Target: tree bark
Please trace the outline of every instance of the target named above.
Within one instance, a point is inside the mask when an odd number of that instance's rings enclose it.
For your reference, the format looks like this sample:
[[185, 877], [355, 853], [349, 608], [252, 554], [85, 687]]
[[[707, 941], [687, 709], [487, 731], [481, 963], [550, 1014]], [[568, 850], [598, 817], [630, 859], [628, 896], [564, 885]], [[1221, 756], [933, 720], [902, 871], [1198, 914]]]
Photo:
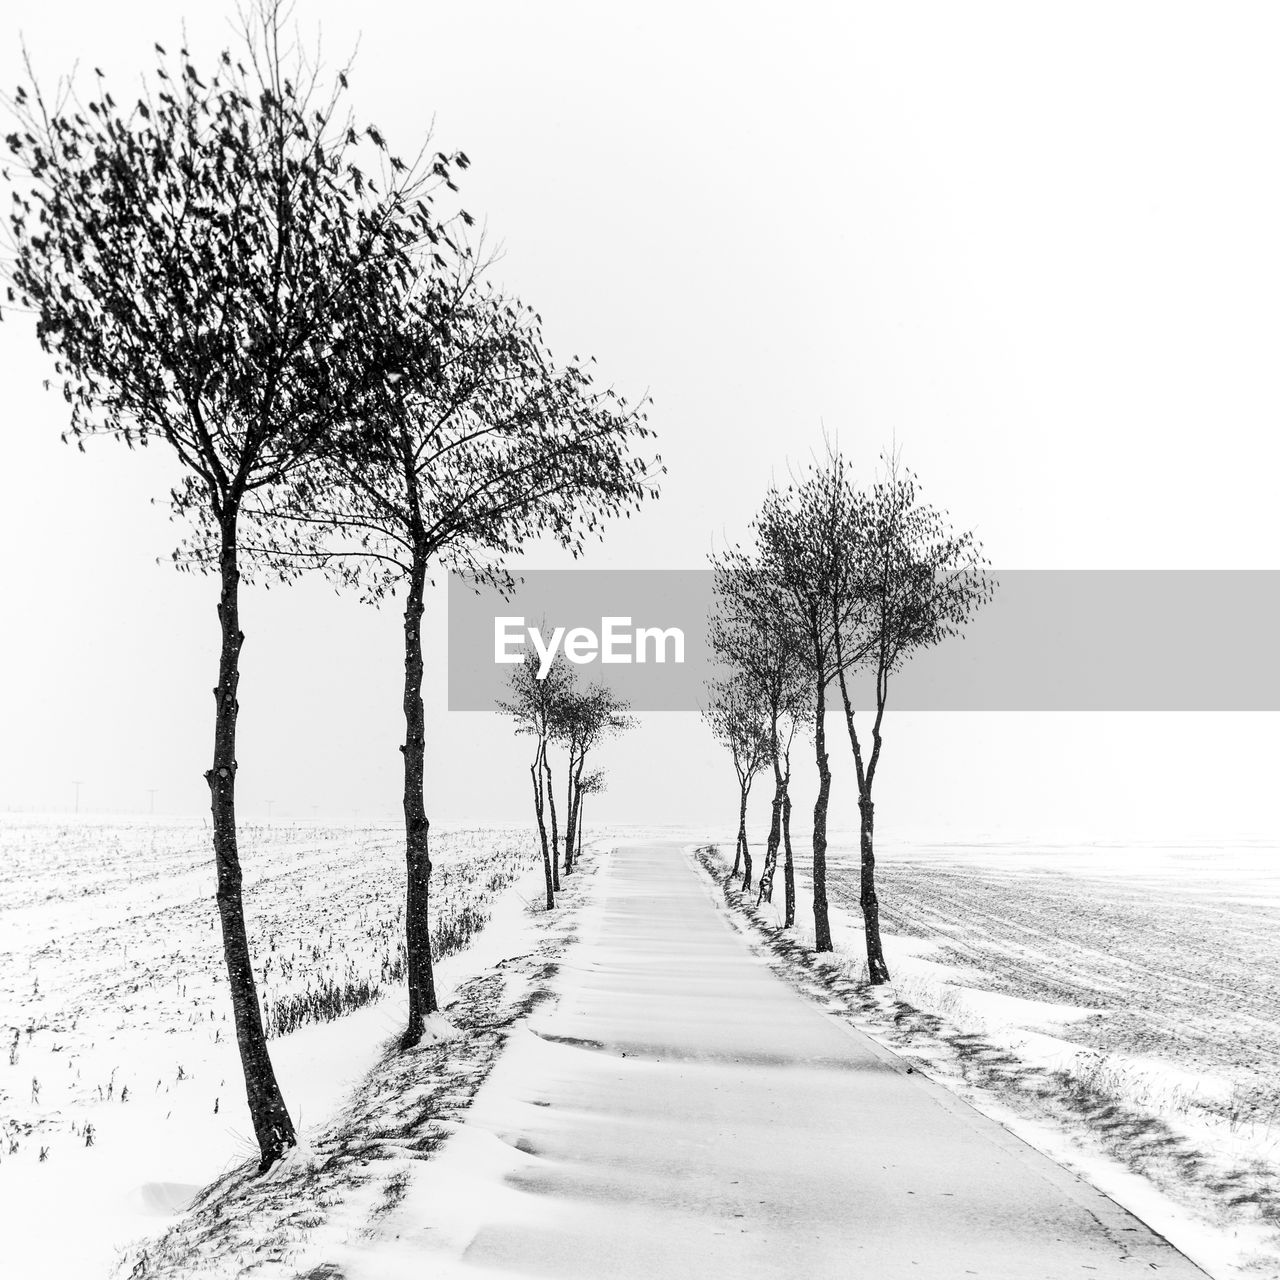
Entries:
[[740, 808], [739, 843], [742, 857], [743, 877], [741, 888], [745, 891], [751, 889], [752, 875], [752, 859], [749, 849], [746, 826], [746, 814], [748, 798], [748, 788], [744, 786], [741, 790]]
[[864, 921], [869, 981], [876, 986], [890, 981], [890, 975], [883, 953], [880, 935], [878, 898], [875, 886], [875, 864], [873, 842], [874, 806], [869, 796], [860, 797], [861, 894], [860, 898]]
[[244, 639], [240, 626], [238, 599], [237, 511], [233, 510], [222, 520], [220, 555], [221, 594], [218, 609], [221, 637], [216, 704], [213, 764], [205, 776], [210, 789], [218, 907], [236, 1036], [245, 1083], [248, 1105], [260, 1153], [260, 1170], [264, 1171], [296, 1144], [296, 1135], [269, 1056], [253, 972], [243, 908], [242, 874], [238, 853], [235, 807], [239, 658]]
[[573, 840], [576, 817], [574, 802], [574, 768], [572, 754], [566, 773], [567, 777], [566, 786], [566, 827], [565, 836], [564, 867], [566, 875], [572, 873], [573, 867]]
[[578, 795], [578, 811], [577, 848], [580, 855], [583, 845], [583, 812], [584, 806], [582, 794]]
[[542, 784], [542, 766], [544, 743], [539, 743], [538, 750], [530, 770], [534, 794], [534, 803], [543, 861], [546, 892], [546, 906], [549, 911], [555, 908], [554, 892], [555, 888], [553, 866], [550, 854], [544, 814], [544, 796]]
[[572, 755], [567, 773], [567, 818], [565, 842], [565, 869], [567, 874], [573, 870], [575, 851], [574, 838], [578, 820], [578, 809], [580, 802], [579, 788], [585, 760], [585, 753], [580, 753], [575, 761]]
[[785, 856], [784, 871], [785, 908], [784, 927], [790, 928], [794, 925], [796, 904], [793, 853], [791, 839], [790, 821], [792, 804], [789, 794], [789, 765], [788, 767], [784, 787], [782, 825]]
[[406, 945], [409, 1006], [408, 1023], [400, 1044], [402, 1051], [420, 1042], [427, 1016], [438, 1010], [430, 948], [429, 915], [429, 886], [431, 871], [429, 852], [429, 828], [424, 799], [425, 749], [425, 715], [421, 691], [424, 667], [422, 653], [421, 626], [426, 569], [425, 556], [414, 554], [404, 615], [404, 683], [403, 706], [405, 722], [403, 810], [405, 822], [407, 878], [406, 893]]
[[881, 724], [885, 706], [885, 686], [883, 674], [877, 678], [877, 708], [872, 730], [872, 750], [865, 766], [855, 721], [855, 714], [843, 668], [839, 678], [847, 730], [854, 756], [859, 793], [860, 827], [860, 900], [863, 914], [869, 982], [876, 985], [889, 982], [890, 976], [882, 949], [879, 925], [879, 905], [875, 882], [873, 785], [882, 745]]
[[825, 737], [825, 689], [820, 683], [816, 690], [815, 721], [814, 731], [815, 755], [819, 776], [819, 787], [814, 809], [813, 828], [813, 904], [815, 931], [815, 952], [830, 952], [833, 948], [829, 920], [826, 881], [827, 817], [831, 780]]
[[778, 732], [778, 713], [776, 703], [771, 709], [770, 742], [771, 759], [775, 780], [775, 791], [771, 809], [771, 821], [766, 850], [766, 855], [759, 883], [757, 906], [766, 900], [772, 903], [772, 893], [778, 850], [781, 837], [781, 815], [783, 782], [780, 761], [780, 748]]
[[547, 783], [547, 799], [551, 820], [551, 847], [554, 891], [559, 892], [561, 887], [560, 876], [560, 848], [557, 811], [555, 803], [553, 773], [544, 748], [543, 761]]

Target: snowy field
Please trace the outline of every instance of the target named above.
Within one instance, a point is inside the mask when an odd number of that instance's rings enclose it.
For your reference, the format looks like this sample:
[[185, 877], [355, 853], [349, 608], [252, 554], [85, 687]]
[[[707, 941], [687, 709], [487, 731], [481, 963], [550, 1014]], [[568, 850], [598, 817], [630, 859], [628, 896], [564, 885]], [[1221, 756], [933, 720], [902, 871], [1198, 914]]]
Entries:
[[[833, 921], [839, 960], [807, 971], [842, 990], [850, 1020], [1128, 1205], [1219, 1277], [1280, 1276], [1280, 1018], [1280, 854], [1271, 848], [960, 845], [883, 845], [879, 874], [891, 987], [874, 991], [858, 986], [862, 953], [854, 842], [837, 838], [831, 846]], [[0, 1198], [6, 1222], [6, 1258], [19, 1274], [106, 1276], [125, 1243], [164, 1232], [198, 1190], [255, 1153], [231, 1029], [214, 902], [208, 827], [200, 821], [2, 816], [0, 827]], [[279, 823], [242, 830], [247, 915], [275, 1064], [302, 1138], [319, 1142], [402, 1025], [402, 851], [398, 828]], [[517, 829], [433, 831], [435, 921], [442, 997], [491, 970], [505, 937], [530, 925], [523, 897], [537, 905], [541, 861], [527, 832]], [[803, 852], [797, 847], [801, 878], [798, 941], [811, 940]], [[465, 943], [496, 912], [479, 948]]]
[[[0, 817], [0, 1102], [0, 1203], [4, 1204], [6, 1256], [18, 1275], [105, 1276], [124, 1242], [166, 1226], [198, 1189], [255, 1152], [231, 1022], [217, 922], [208, 827], [199, 820]], [[246, 910], [274, 1060], [287, 1101], [304, 1137], [368, 1071], [402, 1023], [403, 835], [392, 825], [359, 828], [279, 823], [241, 830]], [[541, 862], [530, 839], [520, 829], [433, 830], [433, 915], [438, 953], [458, 952], [485, 922], [495, 896]], [[453, 961], [445, 960], [438, 976], [447, 994]]]
[[[1200, 1111], [1231, 1125], [1271, 1128], [1280, 1143], [1280, 850], [1273, 847], [1076, 847], [1027, 850], [1014, 847], [949, 845], [887, 850], [878, 868], [884, 930], [898, 938], [906, 974], [964, 989], [960, 998], [987, 1023], [1050, 1023], [1064, 1044], [1150, 1082], [1152, 1102], [1163, 1086], [1167, 1108]], [[837, 902], [857, 912], [856, 850], [838, 849]], [[1030, 1012], [1020, 1001], [1048, 1006]]]
[[[886, 956], [894, 979], [887, 988], [861, 990], [853, 1005], [859, 1025], [1111, 1192], [1218, 1275], [1280, 1276], [1280, 849], [1266, 845], [1143, 845], [892, 844], [879, 848], [877, 872]], [[832, 836], [829, 885], [839, 972], [865, 979], [856, 835]], [[812, 942], [807, 855], [797, 849], [800, 940]], [[762, 915], [771, 924], [782, 900], [779, 877], [774, 906]]]

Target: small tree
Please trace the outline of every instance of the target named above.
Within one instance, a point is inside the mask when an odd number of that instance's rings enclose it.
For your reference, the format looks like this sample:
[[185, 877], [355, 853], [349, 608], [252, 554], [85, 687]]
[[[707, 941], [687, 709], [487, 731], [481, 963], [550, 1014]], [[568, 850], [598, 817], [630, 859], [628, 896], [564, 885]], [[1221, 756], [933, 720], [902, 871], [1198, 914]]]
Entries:
[[770, 734], [767, 711], [762, 705], [756, 689], [739, 674], [709, 683], [707, 702], [701, 714], [717, 740], [730, 750], [739, 789], [739, 808], [736, 853], [732, 874], [736, 875], [741, 867], [743, 876], [741, 889], [750, 890], [752, 882], [752, 862], [747, 834], [746, 813], [752, 781], [767, 765], [770, 748]]
[[795, 923], [794, 867], [789, 837], [790, 749], [796, 730], [807, 713], [806, 649], [803, 635], [795, 624], [791, 603], [775, 581], [738, 549], [713, 559], [716, 604], [709, 631], [710, 647], [720, 662], [739, 677], [765, 712], [768, 729], [768, 760], [773, 770], [775, 783], [765, 861], [759, 880], [758, 903], [771, 899], [778, 853], [786, 827], [785, 892], [785, 928]]
[[583, 839], [585, 799], [589, 796], [602, 794], [607, 790], [606, 775], [604, 770], [597, 769], [588, 774], [581, 779], [578, 789], [578, 829], [576, 839], [576, 847], [580, 852], [583, 847]]
[[[972, 532], [954, 533], [947, 515], [920, 501], [915, 474], [899, 470], [895, 460], [889, 464], [886, 475], [858, 498], [845, 549], [853, 583], [854, 607], [842, 617], [834, 635], [839, 686], [856, 769], [860, 816], [860, 893], [870, 982], [886, 983], [890, 976], [881, 943], [875, 873], [873, 787], [883, 742], [882, 729], [891, 678], [915, 653], [962, 633], [967, 620], [991, 598], [995, 584]], [[859, 739], [843, 656], [847, 652], [855, 652], [874, 680], [874, 706], [868, 754]]]
[[555, 893], [559, 890], [557, 844], [549, 844], [545, 818], [549, 773], [546, 752], [553, 724], [559, 719], [561, 704], [572, 688], [573, 674], [559, 652], [543, 678], [539, 678], [540, 659], [530, 651], [523, 661], [512, 669], [509, 680], [510, 697], [499, 704], [499, 710], [515, 719], [517, 734], [531, 735], [535, 741], [535, 752], [530, 768], [535, 813], [544, 867], [547, 910], [555, 908]]
[[11, 306], [34, 311], [39, 345], [52, 356], [70, 418], [66, 439], [106, 433], [132, 446], [159, 440], [172, 449], [184, 472], [171, 494], [173, 510], [195, 528], [187, 552], [174, 559], [218, 573], [220, 635], [212, 765], [208, 771], [219, 913], [237, 1037], [251, 1115], [264, 1169], [295, 1142], [294, 1131], [267, 1053], [244, 919], [235, 814], [236, 738], [242, 630], [240, 607], [242, 531], [249, 503], [304, 469], [351, 414], [369, 336], [371, 279], [402, 270], [413, 242], [437, 233], [426, 203], [429, 182], [448, 171], [443, 156], [424, 174], [387, 156], [378, 130], [357, 128], [343, 107], [347, 76], [322, 93], [314, 70], [283, 50], [280, 4], [265, 0], [251, 12], [242, 48], [201, 69], [185, 48], [172, 60], [159, 45], [152, 84], [132, 105], [116, 101], [100, 71], [91, 94], [49, 100], [33, 78], [7, 101], [16, 125], [8, 136], [11, 256], [5, 264]]
[[574, 866], [576, 833], [580, 823], [580, 813], [586, 764], [591, 752], [604, 741], [634, 727], [638, 723], [629, 712], [629, 704], [604, 685], [597, 683], [580, 692], [572, 692], [561, 701], [559, 715], [554, 723], [553, 735], [565, 744], [568, 754], [566, 794], [565, 871], [570, 874]]

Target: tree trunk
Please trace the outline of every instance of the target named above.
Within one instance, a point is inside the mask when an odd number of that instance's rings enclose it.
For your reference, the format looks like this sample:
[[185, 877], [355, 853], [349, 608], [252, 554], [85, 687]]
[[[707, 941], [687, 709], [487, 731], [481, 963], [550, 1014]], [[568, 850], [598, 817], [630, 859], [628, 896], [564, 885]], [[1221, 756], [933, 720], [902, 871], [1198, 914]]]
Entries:
[[553, 880], [553, 886], [556, 893], [561, 889], [559, 866], [559, 841], [558, 818], [555, 802], [553, 775], [544, 747], [543, 760], [547, 785], [547, 799], [551, 820], [551, 845]]
[[818, 686], [816, 696], [814, 737], [816, 762], [819, 774], [819, 787], [814, 809], [813, 828], [813, 902], [815, 933], [815, 952], [828, 952], [833, 949], [829, 921], [826, 882], [827, 818], [831, 779], [825, 739], [825, 688]]
[[792, 806], [789, 794], [789, 768], [788, 766], [784, 787], [782, 825], [785, 856], [784, 870], [785, 910], [784, 927], [791, 928], [795, 921], [795, 885], [793, 855], [790, 826], [791, 810]]
[[236, 1036], [245, 1082], [248, 1105], [260, 1153], [260, 1170], [264, 1171], [296, 1144], [296, 1135], [269, 1056], [252, 966], [243, 908], [241, 868], [238, 853], [235, 808], [237, 701], [240, 654], [244, 639], [240, 626], [238, 603], [237, 511], [222, 521], [220, 556], [221, 593], [218, 608], [221, 638], [216, 704], [213, 764], [205, 776], [210, 789], [218, 907]]
[[583, 812], [584, 806], [582, 794], [578, 795], [578, 818], [577, 841], [577, 848], [580, 855], [583, 845]]
[[572, 872], [573, 828], [574, 821], [573, 802], [573, 789], [574, 755], [571, 747], [569, 761], [566, 768], [566, 829], [564, 841], [564, 869], [567, 876]]
[[549, 849], [544, 813], [544, 796], [542, 784], [542, 761], [544, 744], [540, 743], [535, 758], [530, 770], [534, 794], [534, 803], [543, 861], [546, 892], [546, 906], [548, 910], [554, 909], [554, 880], [553, 865]]
[[438, 1010], [431, 957], [428, 907], [431, 869], [428, 838], [429, 828], [424, 799], [425, 749], [425, 717], [421, 691], [423, 672], [421, 633], [426, 561], [415, 552], [404, 614], [404, 683], [403, 706], [405, 721], [403, 812], [405, 821], [407, 877], [406, 900], [406, 943], [409, 1003], [408, 1023], [400, 1044], [402, 1050], [416, 1045], [422, 1037], [426, 1017]]
[[573, 870], [575, 851], [574, 837], [578, 821], [578, 809], [580, 802], [579, 788], [585, 760], [585, 755], [580, 755], [575, 763], [571, 756], [568, 772], [567, 791], [567, 818], [565, 844], [565, 869], [567, 874]]
[[873, 984], [883, 984], [891, 979], [884, 957], [880, 938], [878, 897], [875, 886], [875, 864], [873, 843], [874, 807], [870, 797], [860, 797], [861, 900], [864, 922], [869, 980]]
[[781, 819], [783, 788], [782, 776], [775, 754], [774, 768], [775, 778], [775, 791], [771, 809], [771, 823], [768, 836], [766, 854], [759, 883], [757, 906], [766, 901], [772, 902], [772, 893], [778, 852], [781, 839]]
[[748, 796], [748, 788], [743, 787], [741, 791], [739, 834], [738, 838], [742, 857], [743, 877], [741, 888], [745, 891], [751, 889], [752, 875], [752, 860], [748, 843], [746, 824], [746, 815]]
[[873, 984], [882, 984], [889, 981], [890, 977], [881, 946], [878, 897], [875, 886], [875, 865], [873, 840], [874, 808], [871, 797], [873, 783], [882, 743], [880, 732], [886, 686], [878, 682], [877, 712], [872, 731], [873, 748], [865, 769], [856, 728], [854, 711], [843, 668], [839, 680], [847, 729], [854, 756], [859, 790], [861, 873], [860, 898], [864, 921], [869, 981]]

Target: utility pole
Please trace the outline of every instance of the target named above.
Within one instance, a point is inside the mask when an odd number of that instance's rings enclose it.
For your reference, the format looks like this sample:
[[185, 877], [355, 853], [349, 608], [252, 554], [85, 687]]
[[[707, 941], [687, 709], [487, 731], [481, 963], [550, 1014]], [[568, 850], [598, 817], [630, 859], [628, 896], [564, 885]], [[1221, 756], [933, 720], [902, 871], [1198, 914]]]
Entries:
[[149, 811], [152, 815], [155, 811], [154, 806], [154, 798], [158, 789], [153, 788], [147, 789], [147, 793], [149, 796]]
[[274, 799], [268, 799], [266, 802], [268, 811], [267, 818], [269, 824], [271, 822], [272, 812], [272, 807], [274, 803]]
[[79, 808], [79, 800], [80, 788], [82, 784], [81, 780], [73, 780], [73, 785], [75, 788], [75, 793], [74, 812], [78, 814]]

